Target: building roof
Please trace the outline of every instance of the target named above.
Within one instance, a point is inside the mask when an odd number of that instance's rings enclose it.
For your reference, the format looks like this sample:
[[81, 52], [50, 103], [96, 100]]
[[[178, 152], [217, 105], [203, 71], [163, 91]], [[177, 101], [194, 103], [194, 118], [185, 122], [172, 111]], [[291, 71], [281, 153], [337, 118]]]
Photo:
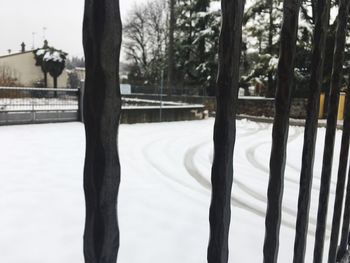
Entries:
[[30, 50], [28, 51], [23, 52], [13, 53], [9, 54], [0, 56], [0, 59], [3, 58], [14, 56], [22, 55], [23, 54], [32, 53], [33, 51], [34, 50]]

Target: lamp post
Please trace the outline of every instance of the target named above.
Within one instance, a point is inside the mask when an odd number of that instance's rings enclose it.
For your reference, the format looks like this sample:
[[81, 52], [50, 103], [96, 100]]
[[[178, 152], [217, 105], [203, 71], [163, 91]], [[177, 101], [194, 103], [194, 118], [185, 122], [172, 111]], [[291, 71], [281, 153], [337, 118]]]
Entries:
[[160, 93], [160, 122], [162, 122], [162, 111], [163, 97], [163, 93], [164, 77], [164, 70], [162, 70], [161, 73], [161, 78]]

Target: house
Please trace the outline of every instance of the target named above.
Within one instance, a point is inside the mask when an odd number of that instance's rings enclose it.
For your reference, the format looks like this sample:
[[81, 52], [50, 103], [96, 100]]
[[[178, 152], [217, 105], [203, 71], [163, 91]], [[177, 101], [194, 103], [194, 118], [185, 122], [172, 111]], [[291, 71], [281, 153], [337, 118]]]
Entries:
[[[22, 86], [31, 87], [36, 86], [36, 84], [44, 79], [44, 75], [40, 67], [35, 65], [36, 61], [32, 50], [28, 51], [25, 50], [25, 45], [26, 44], [22, 43], [21, 48], [21, 52], [0, 56], [0, 72], [2, 72], [2, 75], [7, 74], [7, 77], [12, 77], [10, 78], [15, 79], [18, 84]], [[58, 79], [58, 88], [67, 88], [68, 74], [65, 69]], [[53, 79], [48, 73], [48, 87], [53, 89]]]
[[81, 81], [85, 81], [85, 68], [83, 67], [76, 67], [75, 66], [74, 71], [77, 75], [79, 80]]

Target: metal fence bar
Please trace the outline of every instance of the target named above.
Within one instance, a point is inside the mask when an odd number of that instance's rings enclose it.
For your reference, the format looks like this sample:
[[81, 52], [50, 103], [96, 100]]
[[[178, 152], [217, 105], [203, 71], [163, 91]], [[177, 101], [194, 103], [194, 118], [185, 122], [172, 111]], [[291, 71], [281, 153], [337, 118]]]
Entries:
[[344, 195], [346, 176], [346, 172], [347, 168], [349, 151], [350, 133], [350, 94], [348, 89], [346, 96], [346, 100], [344, 112], [345, 116], [344, 120], [341, 147], [337, 181], [335, 202], [334, 203], [334, 210], [333, 215], [331, 235], [329, 251], [328, 260], [329, 263], [335, 263], [336, 261], [339, 233], [341, 216], [342, 212], [342, 207]]
[[277, 88], [275, 106], [275, 115], [272, 138], [273, 138], [270, 160], [270, 175], [268, 189], [268, 202], [265, 223], [266, 228], [264, 246], [264, 263], [273, 263], [277, 262], [279, 243], [279, 235], [281, 219], [281, 206], [283, 191], [283, 185], [286, 157], [286, 151], [289, 127], [289, 117], [291, 101], [291, 94], [293, 85], [294, 67], [294, 62], [296, 47], [300, 1], [298, 0], [284, 0], [283, 22], [281, 32], [280, 55], [277, 74]]
[[79, 114], [81, 95], [79, 89], [54, 89], [44, 88], [22, 87], [0, 87], [0, 125], [37, 123], [63, 121], [75, 121], [80, 119]]
[[349, 236], [350, 213], [350, 169], [349, 167], [348, 174], [348, 179], [347, 186], [344, 209], [343, 218], [343, 222], [341, 235], [340, 244], [338, 248], [337, 257], [340, 258], [345, 254], [348, 248]]
[[211, 173], [212, 191], [212, 195], [209, 214], [210, 228], [210, 234], [207, 257], [208, 263], [227, 263], [229, 251], [228, 244], [229, 231], [231, 216], [231, 193], [233, 178], [233, 153], [236, 136], [236, 121], [235, 117], [237, 111], [238, 91], [239, 69], [241, 49], [242, 25], [244, 6], [245, 1], [241, 0], [232, 1], [230, 0], [221, 0], [222, 14], [221, 32], [219, 42], [219, 71], [217, 81], [217, 107], [214, 128], [214, 158]]
[[313, 263], [322, 263], [323, 259], [324, 242], [326, 227], [328, 204], [330, 187], [331, 173], [333, 160], [335, 136], [337, 121], [338, 106], [340, 86], [341, 81], [344, 56], [346, 29], [348, 13], [349, 0], [341, 0], [339, 8], [338, 21], [335, 46], [332, 75], [330, 95], [329, 98], [329, 104], [327, 120], [327, 126], [325, 140], [325, 145], [323, 159], [321, 178], [321, 182], [318, 206], [317, 223], [315, 239], [314, 256]]
[[294, 249], [293, 263], [304, 263], [305, 259], [305, 253], [307, 241], [310, 202], [313, 173], [315, 149], [317, 134], [320, 94], [323, 72], [325, 45], [330, 12], [330, 0], [319, 0], [317, 7], [318, 14], [315, 27], [314, 34], [310, 84], [309, 83], [310, 93], [308, 100], [306, 121], [305, 125], [304, 140], [302, 158], [302, 163], [300, 177], [300, 182], [297, 214]]
[[65, 110], [78, 110], [79, 98], [79, 89], [49, 89], [41, 88], [19, 87], [0, 87], [0, 111], [3, 112], [26, 111], [37, 111], [44, 110], [48, 111]]
[[73, 92], [77, 92], [80, 90], [78, 89], [59, 88], [45, 88], [27, 87], [8, 87], [0, 86], [0, 90], [16, 90], [33, 91], [63, 91], [65, 92], [69, 91]]
[[116, 263], [119, 247], [119, 227], [117, 217], [117, 202], [120, 180], [120, 166], [118, 150], [118, 131], [121, 109], [121, 97], [118, 77], [122, 29], [119, 5], [119, 1], [111, 0], [85, 0], [85, 4], [83, 28], [83, 42], [86, 64], [86, 74], [84, 104], [84, 119], [86, 139], [86, 150], [84, 168], [84, 187], [86, 210], [83, 248], [85, 263]]

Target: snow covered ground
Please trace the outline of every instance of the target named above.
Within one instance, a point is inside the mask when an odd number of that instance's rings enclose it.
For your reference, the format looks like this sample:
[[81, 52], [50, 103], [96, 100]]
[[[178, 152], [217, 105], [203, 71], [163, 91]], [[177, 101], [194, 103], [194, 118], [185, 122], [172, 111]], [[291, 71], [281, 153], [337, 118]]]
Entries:
[[[120, 263], [205, 263], [209, 227], [208, 222], [208, 209], [210, 201], [210, 161], [212, 157], [212, 133], [213, 119], [199, 121], [150, 124], [120, 125], [120, 149], [122, 168], [122, 178], [119, 202], [119, 216], [121, 232]], [[83, 263], [82, 238], [84, 222], [84, 200], [82, 182], [84, 151], [84, 129], [81, 123], [67, 123], [0, 127], [0, 234], [0, 263]], [[264, 215], [266, 207], [266, 192], [268, 180], [268, 165], [271, 142], [271, 125], [240, 120], [238, 124], [238, 135], [235, 152], [235, 179], [232, 198], [232, 218], [230, 238], [230, 262], [261, 263], [264, 235]], [[279, 262], [292, 262], [295, 217], [298, 192], [298, 183], [303, 135], [303, 128], [291, 126], [288, 152], [283, 209]], [[306, 262], [312, 262], [312, 254], [323, 144], [325, 129], [319, 128], [315, 165], [315, 176], [312, 195], [310, 228]], [[333, 177], [332, 193], [330, 207], [333, 208], [335, 181]], [[334, 176], [336, 172], [339, 150], [335, 154]], [[341, 135], [338, 131], [336, 144], [338, 150]], [[325, 252], [329, 251], [327, 242]]]

